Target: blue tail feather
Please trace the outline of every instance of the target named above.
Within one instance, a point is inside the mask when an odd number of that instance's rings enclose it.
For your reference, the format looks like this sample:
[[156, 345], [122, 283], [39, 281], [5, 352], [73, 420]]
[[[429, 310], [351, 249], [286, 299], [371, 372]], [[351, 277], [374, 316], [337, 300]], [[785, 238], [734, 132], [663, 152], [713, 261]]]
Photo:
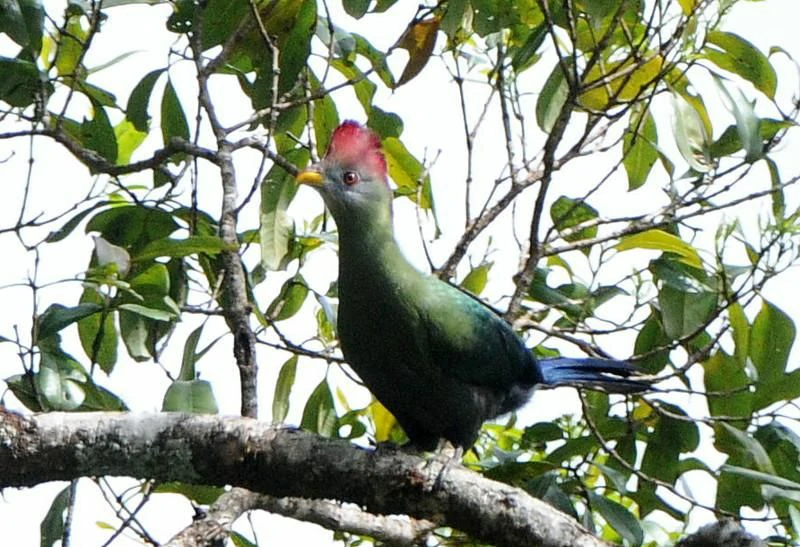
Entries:
[[636, 378], [637, 371], [630, 363], [623, 361], [598, 358], [562, 358], [542, 359], [538, 360], [543, 385], [552, 386], [570, 385], [576, 387], [596, 388], [615, 393], [631, 393], [643, 391], [650, 388], [650, 382], [643, 378]]

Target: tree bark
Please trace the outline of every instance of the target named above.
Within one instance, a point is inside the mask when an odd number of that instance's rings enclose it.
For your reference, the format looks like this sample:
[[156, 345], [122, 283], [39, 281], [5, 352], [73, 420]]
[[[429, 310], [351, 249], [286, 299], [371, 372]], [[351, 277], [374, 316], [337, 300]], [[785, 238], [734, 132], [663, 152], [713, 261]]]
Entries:
[[70, 480], [81, 476], [120, 475], [167, 481], [236, 486], [275, 497], [297, 497], [338, 500], [357, 504], [375, 515], [403, 514], [459, 529], [476, 538], [500, 546], [593, 546], [606, 545], [569, 517], [519, 489], [489, 480], [458, 465], [436, 458], [427, 460], [393, 449], [367, 450], [342, 440], [326, 439], [304, 431], [272, 426], [252, 419], [203, 415], [107, 413], [52, 413], [27, 416], [0, 411], [0, 488], [29, 486], [53, 480]]

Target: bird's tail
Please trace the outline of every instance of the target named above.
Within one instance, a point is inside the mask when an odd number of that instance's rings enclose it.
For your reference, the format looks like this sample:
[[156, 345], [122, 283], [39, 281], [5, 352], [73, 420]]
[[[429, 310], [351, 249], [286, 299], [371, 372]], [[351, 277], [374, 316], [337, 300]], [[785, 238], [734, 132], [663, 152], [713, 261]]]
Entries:
[[650, 389], [650, 382], [646, 377], [637, 376], [637, 372], [631, 364], [625, 361], [597, 358], [562, 358], [540, 359], [538, 362], [542, 377], [542, 384], [553, 387], [567, 385], [575, 387], [597, 389], [614, 393], [632, 393], [644, 391]]

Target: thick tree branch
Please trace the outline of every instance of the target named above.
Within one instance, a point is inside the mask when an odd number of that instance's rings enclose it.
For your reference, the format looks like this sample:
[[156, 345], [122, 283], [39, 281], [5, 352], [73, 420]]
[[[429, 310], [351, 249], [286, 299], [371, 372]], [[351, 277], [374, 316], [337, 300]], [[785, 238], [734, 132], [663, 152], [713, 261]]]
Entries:
[[461, 467], [450, 464], [440, 478], [444, 462], [437, 459], [427, 461], [399, 451], [368, 451], [344, 441], [328, 440], [306, 432], [274, 427], [251, 419], [178, 414], [54, 413], [28, 416], [0, 412], [0, 487], [29, 486], [49, 481], [96, 475], [119, 475], [203, 484], [232, 485], [277, 497], [292, 496], [352, 502], [375, 514], [404, 514], [460, 529], [479, 539], [498, 545], [592, 546], [605, 545], [570, 518], [519, 489], [491, 481]]

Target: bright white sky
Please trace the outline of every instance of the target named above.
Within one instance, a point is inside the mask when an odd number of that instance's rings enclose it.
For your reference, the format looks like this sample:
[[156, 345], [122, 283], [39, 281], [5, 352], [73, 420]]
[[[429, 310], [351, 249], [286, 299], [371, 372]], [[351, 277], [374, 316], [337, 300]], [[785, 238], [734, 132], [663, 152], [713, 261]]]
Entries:
[[[444, 235], [431, 249], [439, 260], [449, 252], [463, 225], [463, 199], [447, 180], [463, 180], [464, 162], [459, 104], [442, 65], [433, 60], [420, 77], [393, 93], [380, 92], [376, 104], [401, 116], [405, 122], [404, 140], [417, 155], [432, 158], [441, 152], [432, 172]], [[120, 105], [144, 73], [163, 66], [175, 36], [161, 29], [167, 7], [130, 6], [113, 9], [86, 65], [95, 67], [127, 51], [137, 52], [121, 64], [98, 73], [92, 82], [118, 92]], [[37, 144], [28, 217], [39, 211], [55, 211], [86, 193], [88, 173], [58, 147], [39, 139]], [[766, 2], [740, 2], [725, 29], [740, 33], [765, 51], [778, 44], [800, 60], [800, 43], [795, 26], [800, 19], [800, 3], [795, 0], [770, 0]], [[17, 546], [37, 546], [39, 524], [53, 496], [65, 486], [61, 483], [44, 485], [24, 491], [6, 490], [0, 500], [0, 530], [16, 530]], [[104, 383], [137, 411], [158, 411], [168, 380], [158, 365], [122, 363]], [[27, 170], [27, 141], [0, 141], [0, 160], [15, 154], [0, 166], [0, 180], [6, 181], [0, 208], [0, 228], [10, 226], [17, 217]], [[39, 283], [59, 280], [84, 270], [92, 247], [91, 237], [76, 233], [66, 244], [42, 246]], [[222, 413], [238, 414], [238, 377], [230, 352], [230, 340], [224, 341], [197, 366], [202, 377], [212, 382]], [[97, 521], [116, 522], [88, 480], [79, 489], [74, 545], [102, 545], [109, 532], [93, 524]], [[331, 542], [331, 533], [318, 527], [262, 514], [253, 517], [259, 528], [258, 540], [282, 544], [290, 540], [317, 545]], [[166, 496], [157, 496], [143, 511], [142, 520], [157, 539], [165, 541], [192, 517], [190, 507]], [[8, 336], [18, 324], [24, 340], [29, 326], [30, 290], [20, 287], [1, 290], [4, 311], [0, 313], [0, 335]], [[2, 236], [0, 244], [6, 266], [0, 269], [0, 287], [21, 282], [32, 272], [33, 260], [12, 237]], [[399, 25], [385, 24], [382, 16], [368, 17], [357, 25], [337, 11], [333, 20], [370, 38], [381, 50], [393, 44], [402, 30]], [[520, 418], [522, 424], [542, 420], [544, 409], [554, 417], [576, 399], [568, 389], [538, 394]], [[800, 292], [796, 291], [797, 274], [794, 270], [767, 287], [765, 295], [799, 320]], [[401, 206], [396, 211], [404, 249], [421, 269], [428, 268], [416, 230], [414, 209]], [[247, 101], [225, 99], [240, 96], [231, 80], [215, 79], [211, 94], [224, 105], [223, 115], [226, 124], [249, 116]], [[260, 379], [261, 418], [269, 420], [272, 391], [279, 367], [287, 355], [262, 353]], [[303, 402], [325, 373], [324, 364], [308, 363], [299, 375], [304, 381], [295, 388], [289, 421], [298, 423]], [[300, 222], [321, 212], [321, 201], [304, 188], [289, 213]], [[178, 64], [169, 73], [182, 98], [190, 103], [194, 94], [192, 69]], [[79, 295], [79, 283], [66, 283], [43, 290], [39, 296], [42, 311], [52, 301], [68, 302], [67, 294]], [[341, 118], [363, 119], [363, 112], [348, 90], [336, 94]], [[502, 163], [502, 147], [478, 166], [475, 180], [494, 180]], [[0, 344], [0, 379], [21, 371], [11, 344]], [[323, 292], [335, 273], [329, 266], [333, 252], [311, 259], [323, 266], [319, 277], [309, 281]], [[176, 373], [183, 337], [179, 333], [162, 361]], [[407, 22], [416, 10], [417, 2], [401, 2], [393, 9], [394, 22]], [[238, 163], [244, 193], [254, 175], [259, 159], [254, 154], [252, 163]], [[497, 263], [494, 275], [498, 280], [517, 265], [515, 260], [503, 260], [502, 252], [491, 256]], [[785, 93], [798, 93], [798, 74], [789, 71], [778, 75]], [[208, 204], [219, 198], [212, 173], [205, 171], [214, 182], [200, 183]], [[490, 151], [499, 143], [498, 134], [487, 130], [477, 147]], [[617, 206], [634, 211], [647, 206], [633, 193]], [[783, 160], [786, 172], [799, 173], [800, 162], [786, 153]], [[0, 37], [0, 55], [14, 55], [14, 51], [6, 39]], [[712, 503], [714, 492], [700, 487], [693, 493]], [[353, 406], [368, 401], [364, 390], [351, 396]], [[210, 327], [203, 340], [210, 342], [223, 326]], [[255, 227], [255, 210], [242, 220], [247, 227]], [[45, 0], [48, 10], [55, 14], [61, 2]], [[75, 339], [66, 338], [77, 356], [81, 354]], [[788, 207], [798, 206], [798, 194], [794, 191]], [[489, 296], [501, 296], [507, 287], [500, 287]], [[124, 538], [114, 545], [138, 544]], [[622, 358], [625, 350], [607, 349]], [[334, 367], [329, 373], [340, 379], [341, 373]], [[150, 175], [145, 174], [138, 180], [147, 185]], [[190, 119], [194, 108], [184, 103]], [[490, 118], [487, 126], [500, 127]], [[135, 184], [136, 176], [126, 180]]]

